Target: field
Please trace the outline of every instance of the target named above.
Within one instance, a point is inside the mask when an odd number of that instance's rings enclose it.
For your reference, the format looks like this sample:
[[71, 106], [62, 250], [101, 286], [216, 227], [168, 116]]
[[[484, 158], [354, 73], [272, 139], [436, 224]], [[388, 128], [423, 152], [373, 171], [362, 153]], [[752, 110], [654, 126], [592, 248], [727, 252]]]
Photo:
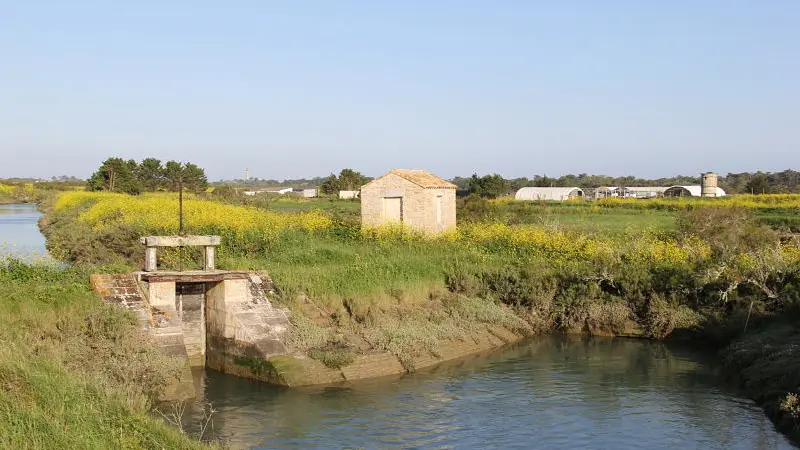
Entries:
[[[368, 300], [375, 297], [422, 296], [445, 289], [450, 274], [464, 271], [483, 278], [489, 273], [511, 271], [538, 264], [575, 267], [589, 265], [588, 272], [615, 270], [635, 262], [654, 272], [668, 268], [691, 272], [696, 266], [712, 264], [712, 245], [695, 236], [680, 235], [675, 225], [679, 213], [701, 207], [684, 199], [658, 201], [658, 208], [641, 203], [608, 202], [604, 205], [587, 203], [541, 204], [504, 201], [469, 200], [459, 202], [459, 230], [432, 239], [401, 228], [361, 230], [358, 224], [358, 201], [266, 199], [256, 206], [244, 206], [191, 196], [184, 203], [187, 233], [222, 235], [223, 243], [218, 254], [220, 267], [266, 269], [284, 291], [305, 294], [336, 309], [347, 297]], [[135, 197], [120, 194], [65, 192], [53, 204], [51, 218], [53, 222], [70, 224], [68, 236], [61, 235], [57, 226], [47, 231], [52, 253], [68, 259], [78, 254], [76, 261], [139, 264], [142, 252], [134, 237], [147, 234], [174, 234], [177, 230], [177, 202], [174, 194], [147, 194]], [[83, 250], [83, 255], [72, 245], [76, 234], [94, 234], [101, 245], [107, 241], [116, 246], [111, 252], [102, 246], [94, 253]], [[785, 196], [778, 199], [780, 206], [796, 198]], [[131, 244], [120, 243], [120, 236], [130, 236]], [[734, 277], [732, 266], [727, 264], [729, 276]], [[749, 248], [743, 247], [737, 252], [744, 254]], [[105, 254], [117, 259], [103, 260]], [[763, 204], [747, 200], [746, 204]], [[725, 256], [735, 259], [737, 253]]]

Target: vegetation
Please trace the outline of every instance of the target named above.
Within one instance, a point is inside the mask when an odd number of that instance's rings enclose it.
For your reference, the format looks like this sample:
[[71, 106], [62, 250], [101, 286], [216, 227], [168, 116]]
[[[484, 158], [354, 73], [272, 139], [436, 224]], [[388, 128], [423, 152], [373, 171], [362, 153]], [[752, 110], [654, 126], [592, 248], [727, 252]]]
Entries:
[[178, 372], [176, 365], [151, 346], [131, 315], [122, 309], [104, 305], [91, 291], [86, 270], [48, 265], [28, 265], [12, 259], [0, 261], [0, 355], [0, 446], [4, 448], [198, 448], [202, 446], [148, 413], [166, 382]]
[[181, 184], [188, 192], [200, 192], [205, 191], [208, 185], [204, 170], [191, 163], [184, 164], [174, 161], [168, 161], [163, 167], [160, 160], [153, 158], [146, 158], [140, 164], [133, 160], [124, 160], [116, 157], [106, 159], [95, 173], [88, 180], [88, 190], [95, 191], [120, 192], [130, 194], [137, 194], [144, 191], [178, 191]]
[[351, 169], [343, 169], [338, 176], [331, 174], [320, 186], [320, 191], [325, 194], [338, 194], [339, 191], [346, 190], [359, 190], [361, 186], [367, 183], [371, 179]]
[[[671, 329], [665, 324], [687, 322], [686, 307], [699, 314], [706, 310], [725, 310], [727, 304], [762, 296], [759, 301], [781, 297], [782, 289], [793, 284], [797, 269], [797, 252], [795, 244], [780, 244], [777, 235], [763, 230], [742, 208], [688, 209], [677, 219], [682, 233], [626, 229], [614, 234], [594, 234], [546, 224], [511, 224], [503, 221], [463, 223], [458, 230], [432, 239], [401, 228], [361, 230], [351, 222], [335, 220], [320, 211], [281, 213], [192, 199], [185, 206], [189, 231], [223, 235], [219, 264], [230, 268], [266, 268], [285, 292], [303, 293], [332, 313], [350, 308], [350, 318], [362, 303], [370, 305], [380, 299], [426, 298], [444, 293], [478, 297], [532, 312], [556, 329], [586, 329], [588, 313], [608, 314], [610, 309], [588, 307], [592, 303], [616, 305], [614, 312], [627, 311], [631, 322], [652, 336], [667, 335]], [[47, 219], [48, 242], [54, 254], [85, 263], [108, 254], [127, 256], [135, 264], [140, 256], [122, 242], [142, 234], [174, 232], [177, 228], [176, 201], [161, 195], [131, 196], [72, 192], [60, 195]], [[99, 233], [94, 251], [78, 251], [75, 235]], [[709, 216], [724, 226], [702, 228]], [[69, 226], [69, 235], [58, 230]]]
[[[537, 175], [531, 178], [524, 177], [504, 180], [512, 192], [522, 187], [530, 186], [547, 187], [551, 186], [564, 187], [596, 188], [602, 186], [656, 186], [697, 185], [701, 184], [700, 175], [692, 176], [681, 176], [653, 179], [643, 179], [632, 176], [616, 177], [600, 175], [579, 174], [577, 175], [569, 174], [557, 178]], [[718, 184], [730, 194], [759, 194], [782, 193], [800, 193], [800, 172], [792, 170], [787, 170], [780, 172], [772, 173], [766, 172], [729, 174], [719, 177]], [[462, 189], [469, 189], [474, 193], [480, 193], [472, 189], [472, 182], [478, 176], [474, 174], [472, 178], [456, 177], [452, 181]], [[488, 175], [480, 178], [488, 178]]]
[[[697, 185], [701, 182], [700, 175], [670, 177], [649, 179], [630, 176], [616, 177], [601, 175], [579, 174], [569, 174], [558, 177], [550, 177], [546, 175], [537, 175], [530, 177], [504, 178], [499, 175], [489, 175], [479, 176], [475, 174], [471, 177], [455, 177], [451, 180], [461, 189], [482, 195], [485, 191], [479, 185], [476, 190], [475, 179], [482, 183], [491, 183], [505, 187], [505, 191], [512, 192], [527, 186], [550, 187], [577, 187], [588, 189], [604, 186], [656, 186]], [[747, 194], [800, 193], [800, 172], [792, 170], [785, 170], [781, 172], [730, 173], [719, 177], [719, 185], [730, 194]], [[315, 177], [306, 179], [268, 180], [253, 178], [246, 180], [229, 180], [212, 183], [216, 186], [250, 187], [267, 186], [318, 187], [332, 177]], [[361, 184], [350, 186], [356, 190]]]
[[468, 187], [471, 194], [488, 198], [497, 198], [508, 194], [510, 189], [510, 183], [497, 174], [487, 175], [478, 178], [477, 174], [473, 174], [469, 181]]

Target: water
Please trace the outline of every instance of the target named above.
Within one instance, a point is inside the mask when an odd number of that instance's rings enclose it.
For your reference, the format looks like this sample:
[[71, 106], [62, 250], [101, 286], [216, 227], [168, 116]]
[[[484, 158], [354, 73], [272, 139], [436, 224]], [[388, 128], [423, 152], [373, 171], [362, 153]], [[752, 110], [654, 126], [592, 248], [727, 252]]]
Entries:
[[[445, 364], [432, 370], [405, 376], [370, 380], [336, 386], [284, 389], [209, 371], [204, 373], [205, 397], [217, 411], [213, 417], [214, 433], [238, 447], [269, 448], [511, 448], [652, 449], [677, 448], [728, 449], [773, 449], [794, 448], [776, 429], [758, 406], [726, 388], [708, 355], [644, 340], [563, 337], [555, 336], [538, 338], [496, 353]], [[190, 416], [188, 421], [196, 425], [198, 416]]]
[[45, 239], [40, 232], [38, 226], [38, 221], [41, 216], [35, 204], [11, 204], [9, 205], [0, 205], [0, 257], [10, 255], [17, 256], [27, 260], [49, 259], [45, 245]]

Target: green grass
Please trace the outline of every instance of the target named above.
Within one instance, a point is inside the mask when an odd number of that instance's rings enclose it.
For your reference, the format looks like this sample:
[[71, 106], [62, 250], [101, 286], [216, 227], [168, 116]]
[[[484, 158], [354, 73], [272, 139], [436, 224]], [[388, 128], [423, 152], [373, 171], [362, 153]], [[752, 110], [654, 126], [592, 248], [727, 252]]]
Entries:
[[341, 298], [388, 294], [398, 291], [423, 291], [443, 286], [445, 271], [456, 263], [468, 265], [499, 264], [504, 259], [502, 255], [490, 254], [473, 247], [443, 242], [377, 242], [365, 240], [346, 240], [325, 236], [312, 236], [302, 233], [285, 233], [279, 243], [263, 256], [251, 255], [247, 257], [227, 257], [221, 253], [220, 262], [221, 267], [266, 269], [281, 288], [302, 291], [314, 298]]
[[539, 216], [542, 223], [547, 223], [573, 230], [591, 234], [604, 235], [610, 236], [623, 234], [631, 231], [649, 229], [658, 232], [666, 233], [676, 231], [674, 214], [659, 212], [617, 211], [612, 211], [603, 213], [579, 211], [575, 212], [562, 209], [558, 209]]
[[88, 273], [80, 269], [24, 264], [14, 260], [0, 261], [0, 402], [0, 448], [199, 448], [204, 447], [147, 413], [154, 399], [177, 370], [177, 364], [153, 348], [129, 313], [119, 308], [103, 304], [88, 285]]

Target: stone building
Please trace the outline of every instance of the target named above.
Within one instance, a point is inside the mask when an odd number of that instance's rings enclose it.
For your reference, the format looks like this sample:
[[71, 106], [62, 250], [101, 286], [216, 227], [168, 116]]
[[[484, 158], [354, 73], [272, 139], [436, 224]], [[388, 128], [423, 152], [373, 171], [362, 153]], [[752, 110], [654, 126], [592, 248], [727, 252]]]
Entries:
[[388, 173], [368, 183], [361, 188], [361, 203], [362, 227], [372, 227], [390, 223], [401, 223], [413, 229], [433, 234], [456, 227], [456, 186], [424, 170], [393, 169]]

